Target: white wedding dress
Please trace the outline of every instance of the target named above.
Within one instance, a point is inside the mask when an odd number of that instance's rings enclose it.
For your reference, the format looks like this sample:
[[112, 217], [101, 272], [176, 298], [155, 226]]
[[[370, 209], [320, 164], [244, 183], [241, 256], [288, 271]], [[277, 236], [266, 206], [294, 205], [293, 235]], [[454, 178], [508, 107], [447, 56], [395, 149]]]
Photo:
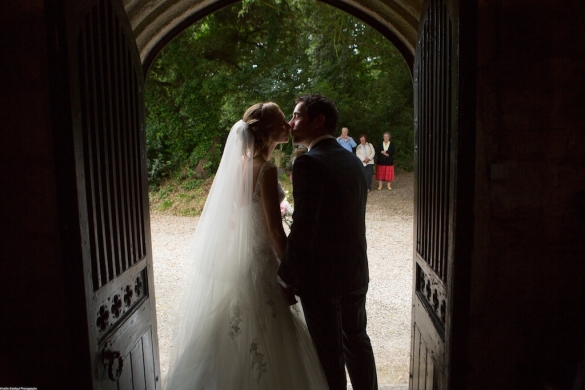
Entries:
[[[274, 166], [270, 163], [265, 163], [260, 170], [257, 181], [248, 193], [252, 201], [223, 209], [233, 209], [229, 216], [225, 216], [217, 209], [215, 214], [231, 221], [219, 241], [214, 235], [206, 234], [194, 240], [204, 249], [199, 252], [212, 256], [211, 265], [209, 258], [197, 260], [195, 267], [199, 271], [192, 277], [194, 284], [188, 290], [178, 319], [179, 323], [175, 332], [171, 364], [165, 389], [230, 390], [242, 389], [289, 390], [328, 389], [322, 368], [312, 341], [306, 328], [300, 305], [288, 306], [277, 280], [278, 259], [268, 232], [264, 211], [259, 194], [260, 184], [267, 169]], [[226, 145], [222, 165], [228, 150]], [[214, 249], [206, 253], [210, 245]]]

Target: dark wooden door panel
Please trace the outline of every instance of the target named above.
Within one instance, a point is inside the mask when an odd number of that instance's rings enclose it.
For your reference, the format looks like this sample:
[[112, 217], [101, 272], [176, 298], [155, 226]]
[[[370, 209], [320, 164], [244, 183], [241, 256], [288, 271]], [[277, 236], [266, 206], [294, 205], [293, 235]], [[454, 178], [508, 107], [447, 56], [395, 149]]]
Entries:
[[[125, 369], [122, 373], [121, 377], [115, 382], [111, 380], [108, 384], [108, 386], [114, 386], [113, 388], [117, 390], [130, 390], [134, 388], [134, 386], [131, 367], [125, 367]], [[124, 360], [129, 363], [126, 364], [131, 365], [130, 358], [129, 360], [129, 354], [124, 357]]]
[[146, 256], [144, 213], [141, 191], [143, 187], [140, 162], [140, 113], [138, 109], [140, 93], [139, 88], [140, 80], [133, 63], [130, 50], [118, 18], [108, 1], [102, 1], [89, 12], [80, 32], [79, 41], [79, 64], [81, 84], [81, 106], [82, 112], [86, 186], [89, 236], [92, 259], [93, 286], [95, 291]]
[[455, 249], [461, 242], [455, 232], [459, 219], [467, 212], [460, 204], [457, 192], [463, 182], [473, 183], [473, 177], [461, 177], [463, 170], [457, 170], [461, 146], [472, 147], [461, 142], [458, 129], [460, 113], [459, 109], [458, 66], [460, 58], [457, 29], [460, 15], [458, 0], [426, 0], [420, 22], [414, 68], [415, 116], [415, 231], [413, 275], [412, 351], [410, 389], [446, 389], [448, 385], [448, 358], [450, 321], [453, 315], [452, 299], [456, 262]]
[[[139, 389], [155, 389], [158, 374], [154, 371], [155, 355], [153, 351], [153, 335], [152, 328], [149, 324], [152, 313], [149, 304], [143, 304], [112, 333], [101, 345], [100, 356], [103, 358], [96, 362], [100, 382], [104, 385], [108, 385], [110, 381], [119, 383], [120, 388]], [[113, 353], [120, 354], [122, 366], [119, 377], [111, 374], [107, 356]], [[131, 387], [130, 383], [139, 384], [139, 387]]]
[[415, 124], [415, 149], [417, 184], [415, 200], [417, 209], [416, 232], [416, 252], [421, 260], [428, 265], [438, 279], [446, 283], [449, 245], [449, 221], [452, 194], [450, 188], [452, 175], [450, 146], [452, 145], [451, 138], [452, 111], [449, 104], [452, 94], [451, 71], [451, 23], [444, 0], [432, 0], [428, 5], [426, 18], [417, 44], [417, 60], [415, 64], [415, 92], [418, 97]]
[[98, 337], [98, 341], [101, 343], [115, 331], [129, 316], [149, 299], [147, 267], [146, 266], [147, 262], [145, 258], [143, 260], [112, 281], [92, 295], [92, 306], [97, 307], [97, 315], [94, 322], [89, 325], [95, 328], [95, 332]]
[[412, 358], [415, 369], [412, 376], [412, 387], [416, 389], [433, 389], [433, 376], [432, 374], [434, 369], [433, 358], [432, 359], [433, 350], [428, 348], [426, 343], [423, 340], [421, 331], [416, 324], [413, 328], [414, 332], [413, 345], [413, 351]]
[[146, 389], [145, 364], [144, 365], [145, 355], [143, 352], [142, 337], [139, 342], [135, 345], [130, 354], [131, 369], [133, 381], [131, 389]]
[[71, 66], [78, 82], [73, 84], [74, 98], [73, 108], [76, 120], [76, 143], [78, 183], [86, 276], [86, 297], [95, 389], [154, 389], [160, 386], [160, 376], [153, 283], [146, 171], [146, 143], [145, 136], [142, 69], [136, 45], [124, 9], [119, 0], [90, 0], [75, 2], [71, 0], [75, 10], [67, 23], [73, 32], [70, 36]]
[[413, 328], [412, 341], [413, 345], [411, 359], [411, 388], [416, 389], [438, 389], [444, 380], [443, 372], [444, 368], [444, 344], [445, 340], [441, 339], [439, 332], [428, 331], [435, 326], [427, 309], [418, 299], [413, 310]]

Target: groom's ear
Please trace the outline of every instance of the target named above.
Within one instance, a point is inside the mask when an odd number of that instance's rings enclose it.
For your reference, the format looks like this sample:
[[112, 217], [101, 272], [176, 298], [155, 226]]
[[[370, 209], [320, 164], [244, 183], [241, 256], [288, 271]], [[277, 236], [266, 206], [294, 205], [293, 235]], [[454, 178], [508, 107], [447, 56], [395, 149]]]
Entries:
[[319, 115], [315, 117], [311, 123], [313, 129], [317, 129], [321, 128], [324, 124], [325, 120], [325, 116], [323, 114], [319, 114]]

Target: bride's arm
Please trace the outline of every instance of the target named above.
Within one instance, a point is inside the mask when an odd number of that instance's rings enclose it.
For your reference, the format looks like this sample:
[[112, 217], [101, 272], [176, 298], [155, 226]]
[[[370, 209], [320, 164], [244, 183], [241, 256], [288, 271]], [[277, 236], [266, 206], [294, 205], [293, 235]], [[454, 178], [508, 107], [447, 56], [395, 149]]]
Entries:
[[263, 207], [269, 233], [279, 259], [282, 260], [284, 254], [284, 250], [287, 242], [287, 238], [284, 231], [280, 209], [280, 205], [278, 191], [278, 187], [277, 172], [276, 168], [271, 168], [266, 171], [262, 180], [260, 189], [261, 195], [261, 200]]

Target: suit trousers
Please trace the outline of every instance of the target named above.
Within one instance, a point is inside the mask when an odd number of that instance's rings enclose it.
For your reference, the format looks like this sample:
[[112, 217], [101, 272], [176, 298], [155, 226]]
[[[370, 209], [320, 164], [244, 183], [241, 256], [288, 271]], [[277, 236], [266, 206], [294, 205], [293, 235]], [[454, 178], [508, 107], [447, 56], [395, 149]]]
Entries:
[[328, 382], [330, 390], [346, 390], [347, 386], [345, 367], [346, 366], [354, 390], [378, 390], [375, 362], [370, 339], [366, 332], [367, 319], [365, 307], [366, 293], [356, 293], [333, 298], [311, 296], [300, 298], [309, 332], [314, 342]]

